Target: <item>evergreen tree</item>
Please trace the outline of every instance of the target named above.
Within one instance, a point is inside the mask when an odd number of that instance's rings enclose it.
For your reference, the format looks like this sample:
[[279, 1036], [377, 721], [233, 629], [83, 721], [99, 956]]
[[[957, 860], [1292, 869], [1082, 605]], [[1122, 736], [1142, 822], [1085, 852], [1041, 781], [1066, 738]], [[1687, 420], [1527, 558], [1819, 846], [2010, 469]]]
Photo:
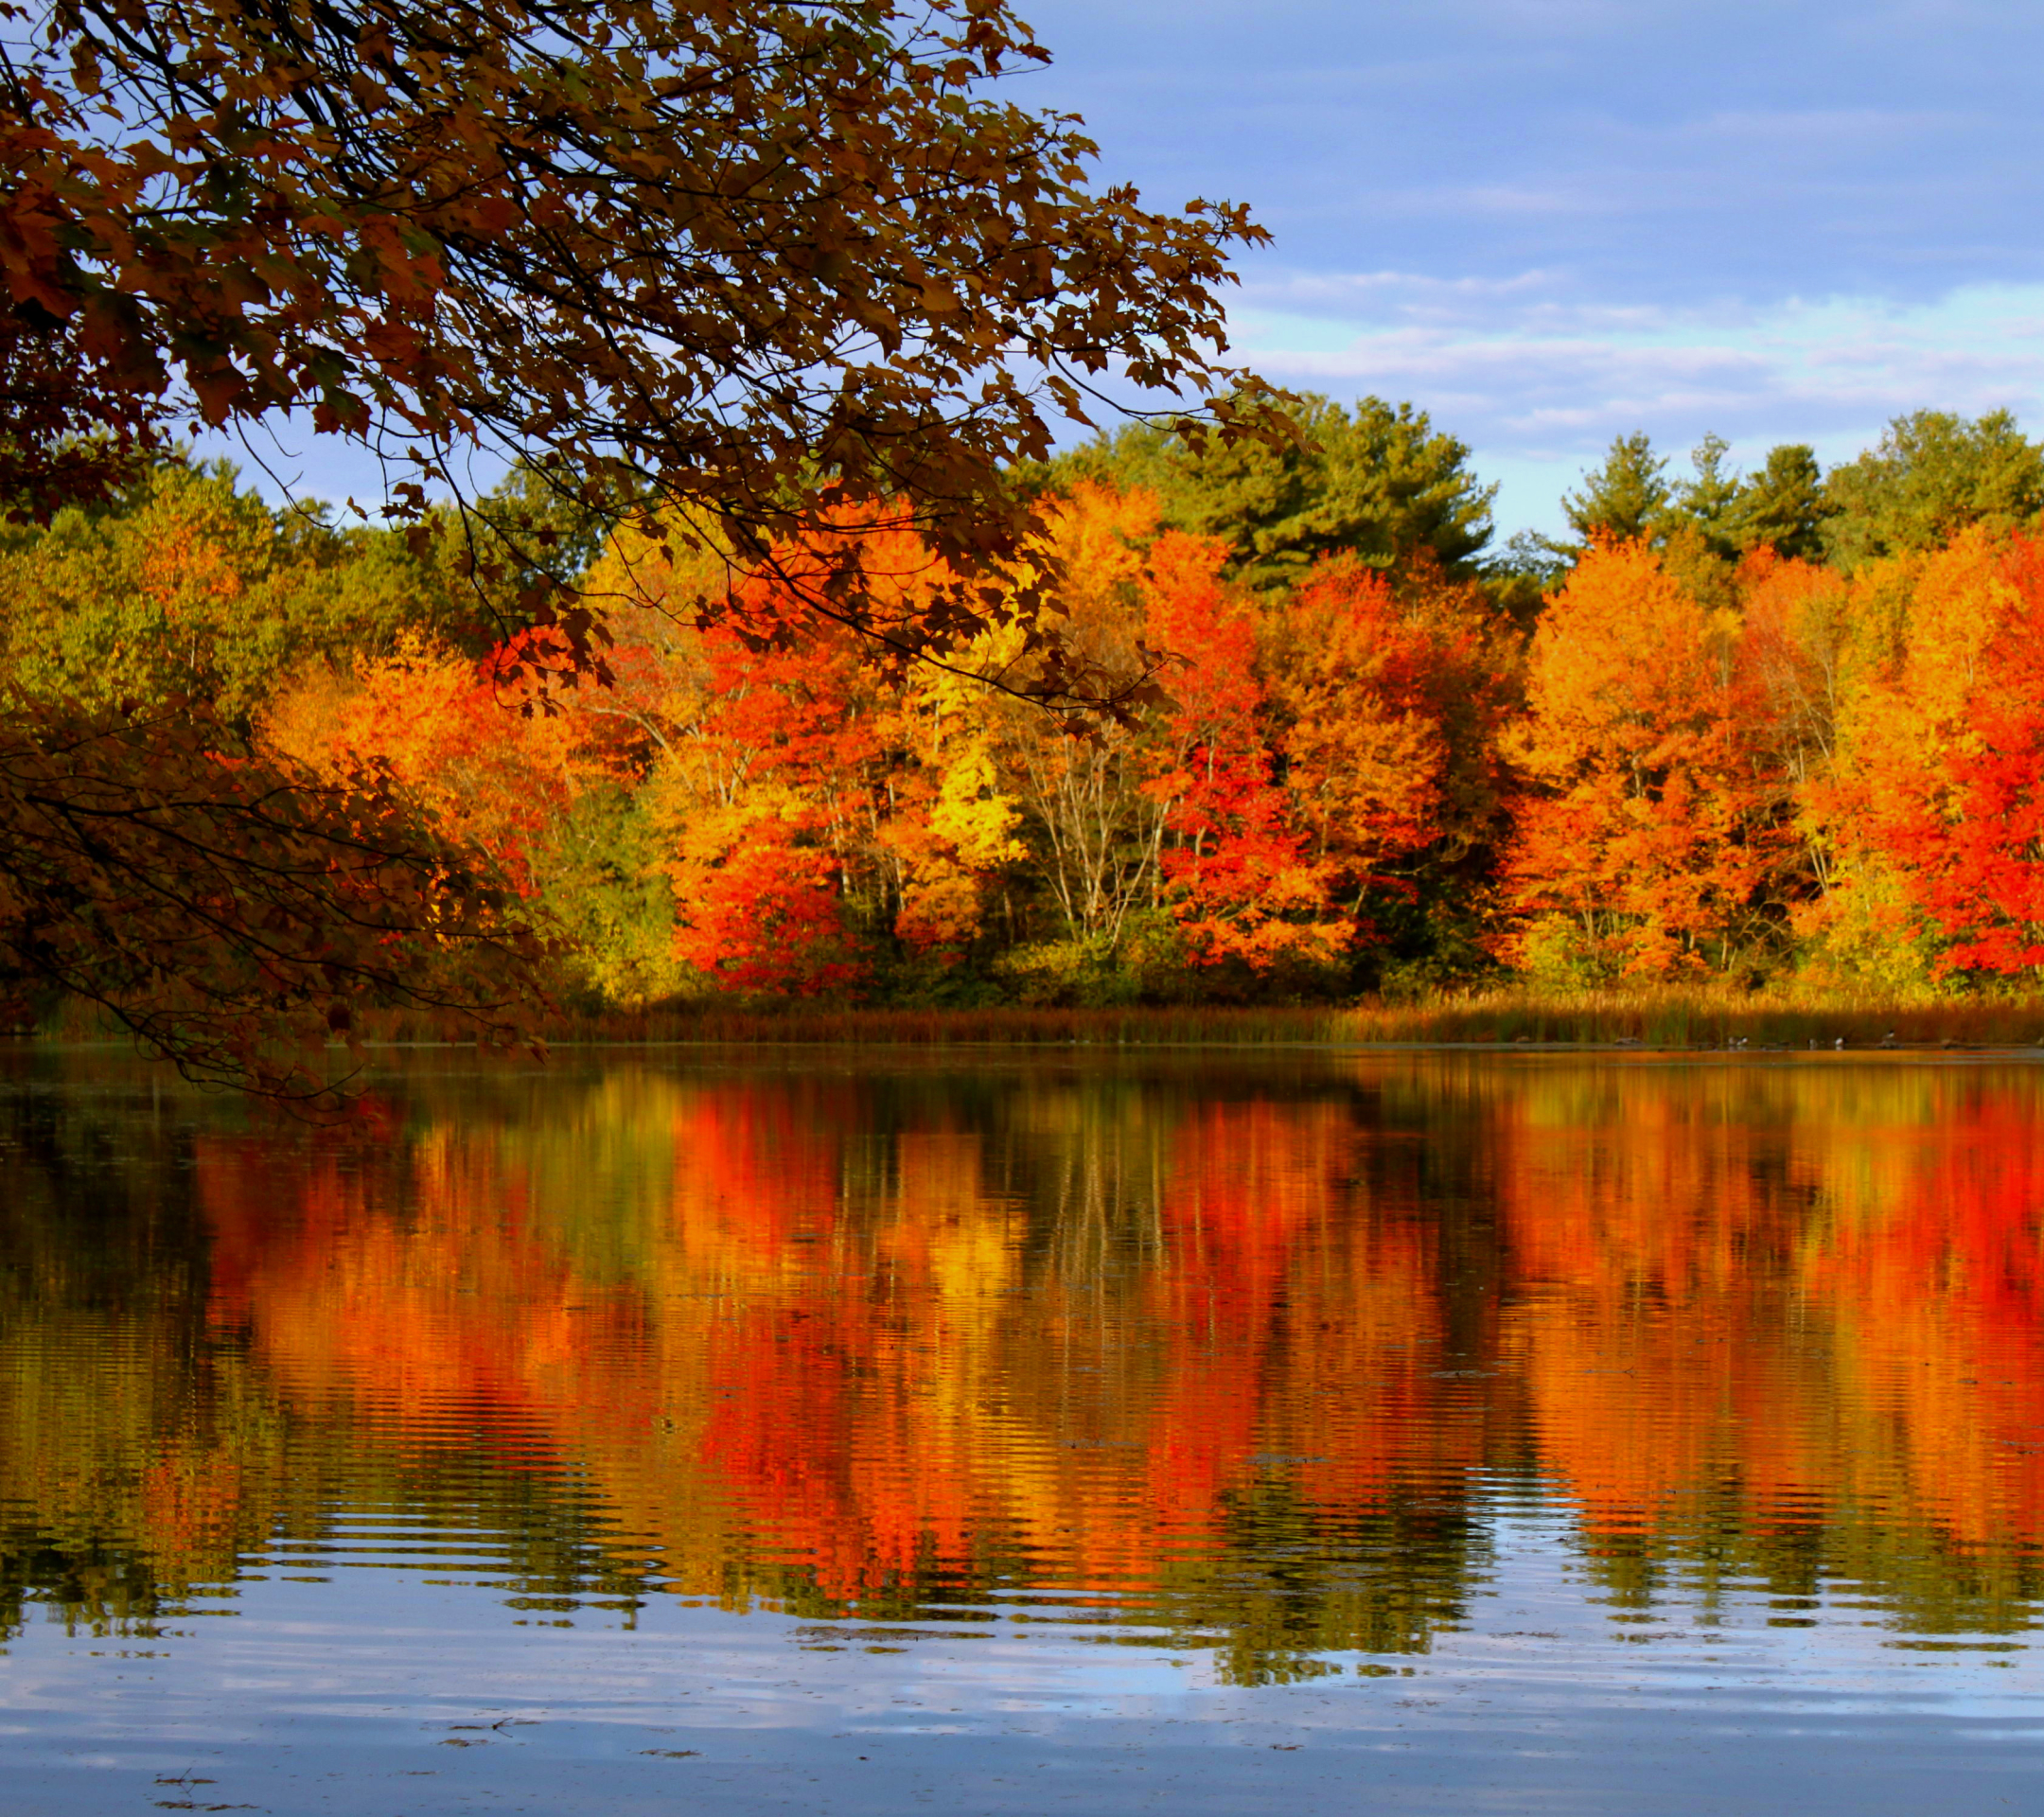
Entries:
[[1782, 444], [1771, 450], [1761, 469], [1744, 481], [1736, 502], [1735, 531], [1736, 545], [1743, 551], [1770, 545], [1783, 557], [1815, 561], [1824, 558], [1823, 524], [1830, 509], [1825, 498], [1822, 471], [1813, 449], [1804, 444]]
[[1836, 564], [1850, 570], [1879, 556], [1942, 547], [1960, 530], [1978, 523], [2000, 532], [2032, 523], [2044, 508], [2044, 450], [2023, 435], [2011, 413], [1996, 410], [1970, 421], [1955, 414], [1926, 410], [1894, 418], [1877, 448], [1832, 470], [1824, 488], [1832, 515], [1823, 533], [1827, 554]]
[[1429, 550], [1450, 574], [1468, 575], [1491, 538], [1494, 485], [1483, 485], [1470, 470], [1468, 445], [1433, 428], [1424, 411], [1366, 397], [1350, 412], [1324, 397], [1308, 394], [1295, 416], [1299, 439], [1284, 449], [1249, 441], [1194, 450], [1177, 436], [1145, 425], [1133, 426], [1069, 455], [1053, 469], [1156, 492], [1166, 526], [1224, 538], [1234, 553], [1228, 575], [1261, 590], [1290, 584], [1324, 556], [1345, 552], [1382, 569], [1420, 549]]
[[1596, 539], [1614, 542], [1651, 537], [1661, 529], [1673, 500], [1673, 490], [1665, 476], [1666, 460], [1654, 454], [1649, 436], [1644, 432], [1615, 437], [1603, 465], [1585, 473], [1579, 490], [1563, 496], [1563, 512], [1570, 525], [1585, 542]]
[[1707, 433], [1692, 452], [1693, 478], [1677, 483], [1671, 491], [1674, 513], [1693, 526], [1704, 547], [1713, 555], [1727, 559], [1737, 553], [1738, 503], [1744, 485], [1736, 469], [1727, 470], [1725, 459], [1730, 450], [1729, 442], [1715, 433]]

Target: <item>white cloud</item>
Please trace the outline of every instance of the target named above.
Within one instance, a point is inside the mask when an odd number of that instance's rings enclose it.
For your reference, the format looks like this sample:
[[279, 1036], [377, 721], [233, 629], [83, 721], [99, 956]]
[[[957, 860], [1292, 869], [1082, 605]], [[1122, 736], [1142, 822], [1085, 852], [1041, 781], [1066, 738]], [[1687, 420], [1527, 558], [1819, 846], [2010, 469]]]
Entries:
[[1457, 280], [1393, 272], [1272, 277], [1247, 287], [1231, 318], [1237, 358], [1282, 382], [1347, 397], [1366, 393], [1414, 400], [1473, 448], [1479, 470], [1507, 476], [1499, 509], [1504, 527], [1554, 524], [1559, 492], [1619, 434], [1646, 429], [1665, 450], [1684, 450], [1713, 430], [1732, 440], [1736, 456], [1754, 461], [1777, 441], [1811, 442], [1827, 460], [1845, 458], [1873, 441], [1893, 415], [1926, 405], [1973, 414], [2000, 406], [2044, 429], [2044, 285], [1968, 286], [1922, 306], [1849, 296], [1681, 310], [1579, 301], [1559, 274], [1531, 271], [1505, 279]]

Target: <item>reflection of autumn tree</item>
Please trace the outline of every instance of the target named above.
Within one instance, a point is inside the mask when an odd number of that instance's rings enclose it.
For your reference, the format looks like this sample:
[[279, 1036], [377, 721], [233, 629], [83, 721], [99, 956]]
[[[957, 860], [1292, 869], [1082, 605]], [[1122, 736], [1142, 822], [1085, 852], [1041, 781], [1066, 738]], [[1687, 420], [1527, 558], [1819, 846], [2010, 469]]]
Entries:
[[275, 1511], [278, 1468], [272, 1406], [249, 1375], [204, 1342], [204, 1260], [189, 1205], [162, 1187], [175, 1161], [173, 1143], [127, 1130], [123, 1162], [106, 1167], [107, 1127], [54, 1092], [0, 1099], [0, 1242], [11, 1264], [0, 1276], [0, 1324], [8, 1364], [0, 1372], [0, 1635], [22, 1625], [30, 1603], [94, 1632], [150, 1633], [200, 1586], [232, 1578], [237, 1553], [256, 1549]]
[[[1835, 1369], [1849, 1387], [1859, 1425], [1854, 1447], [1862, 1473], [1873, 1463], [1929, 1519], [1982, 1562], [2033, 1549], [2044, 1528], [2044, 1140], [2023, 1097], [1962, 1077], [1893, 1116], [1837, 1132], [1824, 1169], [1824, 1240], [1806, 1250], [1804, 1279], [1831, 1321]], [[1799, 1173], [1813, 1173], [1810, 1132], [1799, 1131]]]
[[[203, 1178], [221, 1217], [219, 1316], [250, 1318], [260, 1356], [293, 1390], [386, 1420], [397, 1409], [458, 1409], [486, 1430], [547, 1437], [589, 1462], [625, 1533], [656, 1544], [677, 1587], [891, 1607], [939, 1580], [966, 1595], [1004, 1559], [1028, 1559], [1028, 1573], [1158, 1609], [1174, 1625], [1250, 1634], [1268, 1597], [1244, 1587], [1238, 1552], [1280, 1517], [1336, 1543], [1353, 1521], [1401, 1521], [1394, 1504], [1481, 1453], [1480, 1420], [1438, 1456], [1411, 1449], [1427, 1420], [1436, 1332], [1428, 1247], [1418, 1225], [1343, 1215], [1358, 1135], [1330, 1105], [1248, 1102], [1187, 1124], [1171, 1098], [1129, 1093], [1102, 1120], [1081, 1108], [1092, 1092], [1038, 1095], [1005, 1131], [960, 1123], [941, 1096], [904, 1118], [872, 1162], [844, 1144], [886, 1102], [818, 1084], [645, 1085], [538, 1140], [434, 1131], [411, 1150], [410, 1215], [381, 1215], [329, 1172], [306, 1176], [292, 1235], [243, 1246], [239, 1221], [283, 1188], [258, 1149], [215, 1148]], [[1440, 1587], [1417, 1598], [1388, 1564], [1324, 1627], [1312, 1591], [1238, 1663], [1351, 1645], [1414, 1646], [1454, 1596], [1457, 1570], [1444, 1554]], [[626, 1255], [546, 1210], [554, 1181], [584, 1197], [625, 1191], [665, 1207]], [[1301, 1376], [1348, 1413], [1293, 1407]]]
[[590, 1513], [543, 1457], [507, 1455], [495, 1446], [505, 1435], [456, 1406], [424, 1443], [396, 1418], [365, 1428], [252, 1366], [243, 1336], [256, 1262], [281, 1222], [347, 1219], [388, 1198], [391, 1171], [354, 1155], [309, 1169], [268, 1144], [244, 1144], [231, 1176], [210, 1168], [205, 1219], [198, 1214], [188, 1132], [153, 1112], [150, 1079], [137, 1065], [111, 1083], [97, 1057], [85, 1100], [61, 1090], [0, 1098], [0, 1240], [11, 1261], [0, 1296], [0, 1633], [27, 1617], [27, 1604], [97, 1633], [151, 1637], [166, 1620], [232, 1610], [245, 1560], [328, 1542], [334, 1509], [388, 1511], [396, 1525], [443, 1525], [451, 1504], [490, 1539], [494, 1563], [516, 1594], [619, 1596], [630, 1580], [589, 1545]]
[[[1047, 1589], [1074, 1619], [1161, 1625], [1245, 1680], [1313, 1673], [1330, 1650], [1411, 1650], [1462, 1609], [1487, 1526], [1475, 1478], [1538, 1478], [1575, 1508], [1582, 1544], [1626, 1614], [1762, 1581], [1787, 1598], [1850, 1578], [1907, 1632], [2017, 1627], [2041, 1593], [2044, 1118], [2028, 1074], [1802, 1067], [1671, 1074], [1624, 1065], [1365, 1062], [1327, 1074], [1042, 1067], [1000, 1083], [903, 1068], [860, 1076], [621, 1069], [553, 1084], [418, 1081], [376, 1140], [206, 1136], [186, 1176], [165, 1151], [108, 1192], [118, 1215], [81, 1226], [57, 1193], [62, 1130], [0, 1146], [12, 1253], [9, 1332], [37, 1361], [0, 1383], [0, 1492], [35, 1518], [8, 1531], [10, 1582], [85, 1614], [224, 1579], [273, 1532], [310, 1543], [333, 1508], [405, 1508], [501, 1533], [518, 1593], [565, 1603], [668, 1590], [815, 1612], [892, 1615]], [[203, 1203], [209, 1252], [160, 1183], [184, 1177]], [[111, 1394], [83, 1358], [117, 1358]], [[64, 1448], [26, 1442], [62, 1424]]]
[[1505, 1330], [1505, 1354], [1524, 1373], [1539, 1455], [1581, 1506], [1591, 1551], [1643, 1607], [1663, 1571], [1759, 1569], [1782, 1595], [1808, 1596], [1825, 1575], [1879, 1585], [1911, 1625], [1938, 1629], [2020, 1622], [2020, 1598], [2036, 1594], [2041, 1473], [2025, 1436], [2044, 1416], [2040, 1396], [2036, 1103], [2026, 1083], [1991, 1091], [1960, 1075], [1718, 1074], [1687, 1093], [1619, 1069], [1568, 1074], [1523, 1096], [1500, 1138], [1506, 1220], [1519, 1282]]

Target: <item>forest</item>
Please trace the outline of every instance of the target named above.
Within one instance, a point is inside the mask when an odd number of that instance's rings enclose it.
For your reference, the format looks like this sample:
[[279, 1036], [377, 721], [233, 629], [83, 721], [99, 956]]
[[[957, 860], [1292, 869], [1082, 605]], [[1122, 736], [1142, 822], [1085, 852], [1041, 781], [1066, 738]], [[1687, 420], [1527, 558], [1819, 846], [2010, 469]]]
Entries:
[[[1538, 993], [1680, 981], [1922, 998], [2024, 988], [2044, 958], [2044, 451], [2005, 414], [1898, 417], [1876, 448], [1825, 472], [1808, 447], [1778, 447], [1748, 473], [1711, 437], [1682, 463], [1628, 435], [1563, 503], [1568, 537], [1496, 538], [1492, 499], [1463, 444], [1409, 403], [1300, 404], [1295, 440], [1198, 444], [1140, 423], [1020, 470], [1049, 527], [1039, 571], [1010, 563], [1002, 584], [1035, 594], [1076, 662], [1141, 681], [1105, 713], [1064, 713], [1003, 679], [1027, 668], [1032, 611], [992, 609], [949, 662], [874, 662], [871, 636], [805, 612], [816, 543], [752, 568], [717, 609], [718, 553], [582, 516], [532, 469], [515, 469], [490, 503], [523, 514], [594, 610], [602, 676], [542, 623], [503, 636], [475, 592], [468, 523], [450, 512], [390, 529], [312, 503], [273, 510], [226, 466], [165, 456], [107, 495], [7, 529], [0, 542], [0, 655], [18, 701], [171, 722], [194, 714], [269, 772], [393, 796], [516, 901], [554, 1001], [588, 1014], [721, 999], [944, 1007], [1416, 1001], [1489, 984]], [[927, 620], [959, 579], [938, 549], [877, 507], [845, 510], [879, 622]], [[48, 1013], [49, 985], [23, 981], [18, 1015]]]

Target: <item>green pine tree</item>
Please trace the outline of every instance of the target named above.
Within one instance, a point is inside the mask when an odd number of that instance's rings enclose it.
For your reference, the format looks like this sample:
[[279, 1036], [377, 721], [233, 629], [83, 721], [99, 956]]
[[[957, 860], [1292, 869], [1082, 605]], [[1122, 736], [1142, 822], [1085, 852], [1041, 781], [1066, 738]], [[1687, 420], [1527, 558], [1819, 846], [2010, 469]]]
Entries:
[[1978, 523], [2001, 532], [2033, 523], [2044, 508], [2044, 450], [2023, 435], [2011, 413], [1996, 410], [1970, 421], [1952, 413], [1925, 410], [1894, 419], [1877, 448], [1831, 470], [1824, 490], [1832, 514], [1823, 534], [1830, 559], [1848, 569], [1877, 556], [1939, 547], [1963, 529]]

